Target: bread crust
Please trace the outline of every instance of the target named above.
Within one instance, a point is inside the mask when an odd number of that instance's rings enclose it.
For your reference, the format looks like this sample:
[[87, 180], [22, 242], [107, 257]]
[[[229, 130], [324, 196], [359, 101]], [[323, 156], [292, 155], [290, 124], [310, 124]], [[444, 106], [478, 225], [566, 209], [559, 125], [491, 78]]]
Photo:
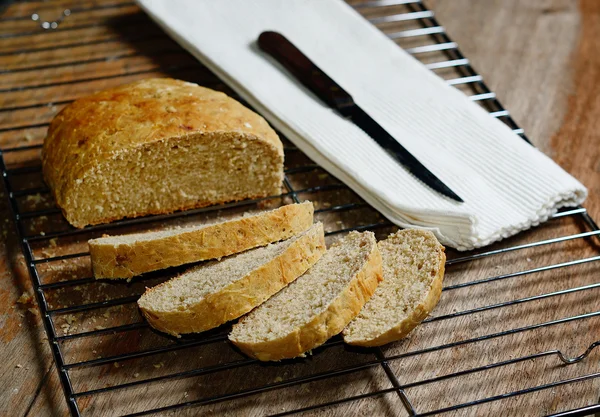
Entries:
[[299, 204], [291, 204], [253, 216], [241, 218], [170, 236], [152, 240], [146, 240], [122, 244], [104, 243], [102, 238], [88, 241], [94, 277], [98, 279], [128, 279], [143, 273], [198, 261], [219, 258], [291, 237], [308, 229], [313, 223], [314, 206], [309, 202]]
[[[282, 170], [283, 146], [277, 135], [263, 118], [223, 93], [204, 88], [192, 83], [166, 78], [155, 78], [140, 81], [105, 90], [77, 100], [67, 106], [52, 120], [42, 148], [42, 166], [44, 178], [53, 193], [56, 202], [69, 222], [77, 227], [114, 221], [125, 216], [116, 216], [106, 213], [82, 214], [73, 209], [72, 199], [77, 187], [86, 186], [80, 182], [97, 167], [126, 152], [175, 138], [184, 138], [200, 134], [232, 134], [264, 144], [281, 163]], [[152, 214], [159, 214], [224, 202], [224, 200], [185, 204], [175, 204], [171, 207], [150, 208], [140, 213], [130, 213], [130, 217]], [[255, 198], [267, 196], [263, 191], [243, 198]], [[276, 194], [275, 189], [269, 194]]]
[[403, 338], [407, 335], [426, 318], [439, 302], [441, 296], [446, 260], [445, 249], [440, 243], [438, 253], [438, 264], [437, 273], [432, 282], [431, 288], [424, 300], [416, 306], [409, 316], [385, 332], [372, 339], [359, 339], [349, 340], [344, 336], [345, 343], [356, 346], [371, 347], [379, 346], [399, 340]]
[[162, 312], [151, 308], [145, 298], [151, 297], [153, 292], [160, 291], [166, 283], [161, 284], [147, 290], [138, 303], [143, 314], [153, 328], [175, 336], [182, 334], [206, 331], [244, 315], [262, 303], [300, 276], [320, 259], [326, 250], [323, 227], [320, 223], [314, 231], [310, 231], [296, 240], [281, 254], [218, 292], [210, 294], [185, 310], [177, 310], [166, 312]]
[[361, 309], [373, 294], [379, 282], [383, 279], [381, 255], [376, 243], [373, 247], [368, 257], [367, 261], [351, 280], [347, 287], [333, 301], [326, 310], [316, 316], [309, 322], [302, 326], [295, 329], [282, 338], [269, 341], [253, 343], [237, 341], [230, 336], [230, 340], [243, 352], [249, 356], [262, 361], [274, 361], [301, 356], [306, 352], [319, 346], [333, 336], [341, 332], [346, 325], [359, 313]]

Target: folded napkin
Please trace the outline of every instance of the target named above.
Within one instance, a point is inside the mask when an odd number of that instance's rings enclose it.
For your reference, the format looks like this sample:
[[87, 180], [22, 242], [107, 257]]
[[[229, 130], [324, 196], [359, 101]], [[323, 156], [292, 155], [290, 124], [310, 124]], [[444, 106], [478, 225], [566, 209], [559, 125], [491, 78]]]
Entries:
[[[487, 245], [544, 221], [561, 207], [580, 204], [586, 197], [587, 189], [550, 159], [516, 135], [505, 125], [426, 68], [385, 36], [341, 0], [179, 0], [137, 0], [142, 8], [177, 41], [228, 84], [314, 161], [345, 183], [392, 222], [402, 227], [416, 227], [432, 230], [443, 244], [463, 250]], [[359, 128], [328, 108], [257, 47], [256, 40], [265, 29], [281, 32], [353, 97], [357, 104], [376, 120], [432, 172], [466, 201], [462, 205], [429, 189], [402, 167]]]

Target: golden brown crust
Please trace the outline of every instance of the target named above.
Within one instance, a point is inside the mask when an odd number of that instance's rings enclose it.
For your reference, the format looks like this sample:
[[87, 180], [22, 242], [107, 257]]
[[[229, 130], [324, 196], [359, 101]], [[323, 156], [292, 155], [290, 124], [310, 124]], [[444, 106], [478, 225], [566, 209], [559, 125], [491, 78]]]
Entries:
[[334, 300], [325, 311], [317, 315], [308, 323], [295, 329], [284, 337], [269, 341], [254, 343], [241, 342], [230, 339], [240, 350], [249, 356], [264, 361], [278, 361], [284, 359], [298, 357], [306, 352], [319, 346], [333, 336], [341, 332], [346, 325], [359, 313], [361, 309], [373, 294], [379, 282], [383, 279], [382, 272], [381, 254], [376, 244], [375, 244], [365, 263], [358, 273], [354, 276], [346, 288]]
[[[156, 78], [136, 82], [110, 89], [79, 99], [67, 106], [52, 120], [42, 150], [43, 175], [56, 200], [70, 222], [77, 227], [115, 220], [110, 214], [83, 220], [70, 210], [69, 197], [87, 172], [119, 154], [154, 143], [195, 134], [232, 133], [265, 143], [283, 160], [283, 147], [277, 135], [263, 118], [224, 94], [183, 81], [166, 78]], [[174, 207], [134, 214], [167, 213], [182, 208], [190, 208], [207, 204], [202, 202], [184, 207]]]
[[319, 260], [326, 250], [323, 228], [320, 224], [314, 233], [310, 232], [296, 240], [281, 254], [239, 280], [232, 283], [223, 289], [210, 295], [183, 311], [158, 311], [149, 307], [145, 307], [150, 301], [143, 301], [144, 297], [151, 297], [152, 293], [160, 290], [165, 283], [147, 290], [138, 303], [142, 312], [152, 327], [169, 334], [176, 336], [182, 334], [206, 331], [244, 315], [265, 301], [301, 275]]
[[417, 305], [408, 317], [385, 332], [372, 339], [357, 339], [349, 340], [343, 338], [346, 343], [357, 346], [370, 347], [380, 346], [389, 343], [402, 339], [407, 335], [426, 318], [439, 302], [441, 295], [446, 261], [445, 248], [439, 244], [437, 273], [432, 282], [431, 288], [423, 302]]
[[106, 243], [102, 238], [89, 240], [89, 246], [94, 276], [99, 279], [129, 278], [147, 272], [204, 260], [219, 258], [291, 237], [304, 231], [312, 225], [314, 208], [310, 202], [299, 204], [293, 204], [285, 206], [253, 216], [245, 217], [166, 237], [123, 244]]

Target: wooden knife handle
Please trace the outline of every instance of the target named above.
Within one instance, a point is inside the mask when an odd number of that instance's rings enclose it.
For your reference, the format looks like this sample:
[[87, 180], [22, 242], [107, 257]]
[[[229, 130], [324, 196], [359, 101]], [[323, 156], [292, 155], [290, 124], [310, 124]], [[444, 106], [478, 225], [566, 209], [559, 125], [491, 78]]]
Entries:
[[310, 90], [328, 105], [342, 113], [355, 105], [351, 95], [344, 90], [333, 80], [319, 68], [283, 35], [277, 32], [269, 31], [262, 32], [258, 39], [258, 45], [260, 49], [269, 54], [291, 73], [306, 87]]

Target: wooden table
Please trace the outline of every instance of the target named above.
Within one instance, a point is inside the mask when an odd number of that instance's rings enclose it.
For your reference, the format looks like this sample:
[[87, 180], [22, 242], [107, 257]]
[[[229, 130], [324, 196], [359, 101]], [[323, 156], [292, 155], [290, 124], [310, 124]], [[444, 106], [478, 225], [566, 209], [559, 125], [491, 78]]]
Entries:
[[[431, 0], [426, 3], [437, 13], [437, 17], [535, 145], [588, 186], [590, 194], [585, 206], [593, 217], [600, 220], [600, 6], [597, 0]], [[136, 19], [146, 22], [134, 4], [122, 0], [102, 2], [57, 0], [53, 2], [28, 1], [9, 6], [2, 17], [28, 16], [40, 10], [41, 19], [53, 19], [67, 6], [74, 10], [58, 30], [72, 28], [53, 38], [54, 46], [81, 42], [81, 46], [48, 49], [48, 36], [30, 20], [0, 20], [0, 35], [31, 31], [30, 35], [0, 39], [0, 69], [17, 70], [0, 73], [0, 89], [44, 83], [63, 83], [43, 91], [27, 89], [0, 93], [0, 108], [27, 108], [0, 112], [0, 129], [46, 121], [61, 108], [61, 102], [115, 83], [162, 74], [155, 66], [165, 60], [179, 67], [194, 66], [194, 60], [174, 50], [175, 46], [154, 27], [143, 28], [153, 40], [140, 43], [123, 40], [134, 38], [139, 27], [134, 25]], [[67, 415], [67, 408], [37, 309], [22, 295], [32, 289], [2, 194], [2, 235], [0, 244], [0, 416], [29, 416]], [[525, 333], [484, 344], [440, 351], [417, 362], [408, 360], [391, 365], [404, 383], [557, 348], [575, 357], [600, 336], [600, 320], [591, 319], [581, 323], [545, 328], [543, 332]], [[541, 378], [560, 379], [600, 371], [597, 366], [600, 353], [595, 350], [583, 363], [563, 367], [554, 355], [504, 368], [486, 379], [471, 378], [407, 390], [417, 408], [424, 411], [443, 406], [451, 399], [465, 401], [477, 398], [482, 389], [490, 396], [541, 383]], [[405, 342], [385, 349], [388, 355], [411, 348], [450, 342], [452, 338], [502, 330], [502, 324], [512, 320], [512, 327], [600, 310], [599, 294], [598, 290], [559, 296], [535, 305], [528, 304], [461, 322], [433, 322], [421, 327]], [[536, 274], [523, 285], [511, 280], [444, 296], [434, 315], [446, 314], [453, 311], [597, 282], [600, 269], [592, 263], [559, 272]], [[598, 378], [487, 404], [452, 415], [540, 415], [596, 403], [600, 390]], [[598, 241], [579, 240], [538, 252], [525, 251], [448, 270], [447, 282], [460, 282], [513, 271], [529, 264], [551, 264], [598, 253]], [[321, 395], [320, 402], [336, 398], [336, 392], [318, 388], [283, 392], [275, 406], [262, 402], [255, 408], [247, 404], [241, 410], [253, 415], [311, 403], [309, 399]], [[388, 395], [329, 409], [333, 416], [346, 413], [403, 415], [398, 397]], [[5, 146], [40, 142], [45, 126], [18, 132], [0, 130], [0, 145]], [[365, 378], [353, 377], [336, 381], [338, 394], [359, 385], [378, 386], [386, 377], [374, 372]], [[557, 226], [552, 223], [508, 241], [512, 244], [556, 236]], [[116, 400], [128, 404], [138, 397], [152, 405], [154, 392], [141, 390]], [[93, 415], [113, 415], [109, 410], [82, 400], [82, 408], [89, 406]], [[176, 357], [152, 364], [156, 372], [178, 362]], [[119, 72], [138, 73], [120, 80], [108, 78], [90, 80]], [[559, 225], [570, 233], [578, 232], [582, 226], [572, 223]], [[75, 58], [89, 63], [70, 66], [55, 65]], [[179, 401], [188, 400], [188, 391], [172, 391]], [[83, 78], [84, 71], [90, 82], [67, 84], [69, 80]], [[26, 107], [45, 100], [54, 102], [44, 107]], [[192, 415], [206, 409], [191, 409], [181, 414]], [[104, 59], [113, 52], [124, 59]], [[93, 12], [76, 10], [98, 5]], [[18, 49], [37, 49], [24, 53], [13, 53]], [[91, 38], [105, 41], [85, 45]], [[133, 412], [128, 407], [114, 408], [123, 412]], [[165, 384], [161, 392], [174, 390]], [[223, 411], [216, 404], [212, 412]], [[113, 29], [104, 26], [110, 21]]]

